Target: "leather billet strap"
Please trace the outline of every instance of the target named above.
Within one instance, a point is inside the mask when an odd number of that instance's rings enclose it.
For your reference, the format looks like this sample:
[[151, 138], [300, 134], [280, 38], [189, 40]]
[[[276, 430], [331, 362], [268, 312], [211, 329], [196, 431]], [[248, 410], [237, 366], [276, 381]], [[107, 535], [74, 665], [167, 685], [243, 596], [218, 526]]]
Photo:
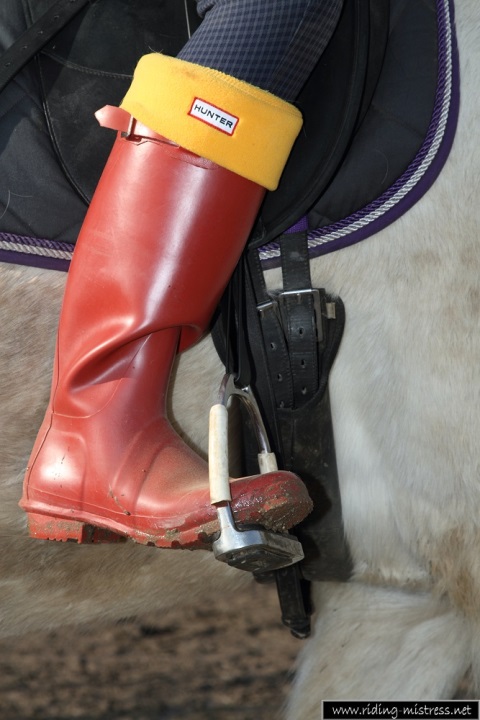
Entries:
[[7, 85], [24, 66], [28, 62], [85, 6], [92, 0], [58, 0], [55, 4], [50, 8], [9, 47], [0, 59], [0, 93]]
[[299, 232], [282, 237], [282, 254], [283, 292], [277, 295], [271, 295], [267, 292], [258, 258], [258, 254], [254, 249], [250, 255], [251, 271], [255, 278], [254, 282], [258, 310], [268, 361], [269, 371], [277, 408], [291, 409], [301, 407], [313, 396], [318, 388], [318, 343], [321, 339], [320, 310], [316, 292], [311, 286], [306, 234]]
[[301, 232], [286, 235], [282, 247], [282, 263], [283, 289], [280, 308], [282, 312], [290, 355], [293, 381], [294, 407], [300, 407], [314, 395], [318, 387], [318, 340], [323, 339], [317, 335], [321, 334], [321, 312], [318, 291], [312, 289], [311, 284], [307, 239], [306, 234]]

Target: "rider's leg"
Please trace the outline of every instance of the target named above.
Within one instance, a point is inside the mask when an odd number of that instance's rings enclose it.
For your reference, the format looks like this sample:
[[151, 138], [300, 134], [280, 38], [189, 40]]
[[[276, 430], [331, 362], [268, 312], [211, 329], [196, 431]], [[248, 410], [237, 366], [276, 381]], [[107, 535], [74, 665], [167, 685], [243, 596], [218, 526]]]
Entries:
[[[164, 397], [175, 350], [185, 348], [201, 334], [240, 254], [267, 186], [272, 189], [287, 157], [293, 134], [281, 125], [291, 113], [274, 97], [224, 74], [220, 92], [211, 94], [212, 71], [207, 71], [198, 85], [198, 69], [187, 64], [180, 74], [189, 87], [188, 103], [171, 112], [178, 93], [177, 78], [151, 72], [140, 101], [136, 92], [126, 105], [137, 121], [130, 136], [119, 138], [98, 188], [75, 252], [60, 324], [51, 402], [30, 460], [21, 505], [29, 512], [31, 533], [39, 537], [83, 540], [85, 522], [163, 546], [198, 545], [216, 528], [216, 516], [208, 502], [206, 465], [175, 436], [166, 419]], [[228, 71], [231, 56], [240, 58], [237, 77], [249, 80], [251, 67], [263, 68], [259, 84], [282, 98], [293, 99], [312, 69], [338, 17], [343, 0], [313, 0], [256, 3], [250, 0], [232, 3], [210, 0], [198, 4], [207, 7], [200, 43], [196, 32], [184, 51], [202, 67], [211, 63], [201, 56], [215, 32], [224, 33], [224, 8], [241, 10], [242, 33], [236, 23], [236, 48], [229, 41], [217, 68]], [[292, 526], [308, 512], [309, 500], [296, 477], [282, 473], [233, 483], [233, 509], [237, 519], [276, 528]], [[265, 51], [274, 28], [286, 28], [280, 55]], [[258, 26], [255, 11], [261, 5], [265, 13], [262, 34], [253, 32]], [[135, 268], [131, 266], [129, 246], [144, 250]], [[256, 37], [248, 52], [243, 52], [245, 39]], [[152, 129], [180, 146], [176, 147], [153, 133]], [[249, 106], [249, 120], [245, 123], [244, 102]], [[213, 155], [209, 138], [217, 135]], [[291, 9], [302, 9], [295, 19]], [[202, 101], [194, 111], [193, 99]], [[218, 106], [228, 112], [219, 116]]]
[[[152, 54], [141, 61], [124, 104], [129, 112], [110, 111], [122, 132], [117, 139], [82, 228], [69, 275], [59, 328], [51, 402], [30, 460], [21, 505], [29, 513], [31, 534], [42, 538], [86, 540], [85, 525], [103, 528], [160, 546], [204, 546], [217, 527], [216, 513], [210, 505], [206, 465], [175, 435], [165, 415], [165, 397], [172, 363], [178, 349], [188, 348], [203, 333], [244, 246], [267, 187], [274, 188], [302, 120], [297, 110], [273, 95], [218, 72], [176, 59]], [[301, 481], [290, 473], [278, 472], [232, 482], [233, 510], [237, 520], [279, 529], [294, 525], [308, 512], [311, 504]], [[130, 122], [130, 113], [140, 119]]]
[[325, 49], [337, 24], [345, 0], [197, 0], [197, 9], [203, 20], [200, 26], [177, 56], [182, 59], [219, 70], [268, 91], [285, 100], [291, 102], [296, 99], [310, 73]]

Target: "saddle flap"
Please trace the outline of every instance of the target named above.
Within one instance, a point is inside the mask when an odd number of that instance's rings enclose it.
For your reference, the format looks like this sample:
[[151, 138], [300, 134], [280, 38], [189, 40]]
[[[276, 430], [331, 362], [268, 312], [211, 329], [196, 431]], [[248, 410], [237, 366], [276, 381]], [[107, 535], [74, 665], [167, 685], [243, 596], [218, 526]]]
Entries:
[[277, 190], [267, 195], [261, 214], [261, 238], [254, 237], [251, 245], [256, 246], [271, 241], [291, 226], [312, 206], [328, 185], [343, 160], [358, 123], [368, 106], [381, 70], [388, 34], [389, 3], [384, 0], [351, 0], [345, 3], [339, 22], [330, 42], [300, 95], [297, 103], [305, 118], [305, 123], [287, 163]]
[[[193, 0], [183, 3], [172, 0], [144, 0], [133, 8], [130, 0], [98, 0], [91, 3], [61, 30], [39, 56], [39, 63], [45, 111], [50, 132], [59, 160], [68, 179], [83, 199], [89, 203], [114, 141], [114, 135], [99, 128], [93, 113], [106, 104], [118, 105], [128, 90], [136, 63], [141, 56], [156, 49], [168, 55], [176, 55], [187, 41], [189, 33], [201, 22], [193, 9]], [[105, 43], [104, 38], [107, 33], [110, 41]], [[160, 48], [158, 38], [163, 39]]]

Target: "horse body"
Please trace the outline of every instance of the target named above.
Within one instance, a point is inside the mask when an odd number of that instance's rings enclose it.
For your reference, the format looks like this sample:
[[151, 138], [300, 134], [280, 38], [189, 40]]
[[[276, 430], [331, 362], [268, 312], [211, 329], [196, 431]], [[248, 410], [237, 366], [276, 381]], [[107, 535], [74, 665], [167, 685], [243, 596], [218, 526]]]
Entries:
[[[476, 140], [480, 101], [475, 90], [480, 69], [480, 7], [477, 0], [459, 0], [456, 9], [462, 84], [459, 125], [450, 159], [432, 188], [408, 214], [365, 242], [315, 260], [312, 265], [312, 283], [342, 297], [348, 314], [344, 337], [331, 375], [330, 388], [345, 529], [355, 565], [351, 583], [314, 583], [315, 621], [313, 637], [304, 644], [287, 713], [292, 720], [319, 718], [322, 698], [429, 699], [451, 697], [466, 669], [480, 658], [479, 610], [480, 584], [479, 476], [480, 392], [479, 276], [480, 272], [478, 185], [480, 149]], [[27, 538], [24, 517], [18, 506], [24, 469], [48, 399], [54, 338], [65, 278], [61, 273], [3, 264], [0, 269], [2, 309], [1, 406], [0, 545], [0, 632], [4, 635], [51, 628], [65, 623], [107, 620], [196, 601], [208, 586], [218, 592], [239, 591], [250, 583], [250, 577], [215, 562], [209, 553], [156, 550], [135, 545], [81, 546], [36, 542]], [[203, 454], [207, 446], [207, 416], [223, 372], [209, 337], [180, 357], [172, 384], [171, 419], [187, 441]], [[278, 270], [268, 272], [269, 287], [280, 286]]]

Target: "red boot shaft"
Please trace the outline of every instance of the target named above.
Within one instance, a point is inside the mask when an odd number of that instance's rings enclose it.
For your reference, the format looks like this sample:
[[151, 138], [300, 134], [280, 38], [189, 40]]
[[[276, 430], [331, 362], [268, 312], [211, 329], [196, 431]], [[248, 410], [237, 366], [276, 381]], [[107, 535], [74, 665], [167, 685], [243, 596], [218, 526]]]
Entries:
[[[210, 505], [207, 468], [204, 462], [179, 439], [166, 419], [165, 400], [171, 368], [177, 350], [189, 347], [204, 331], [242, 251], [264, 194], [263, 187], [163, 140], [134, 136], [117, 139], [80, 233], [68, 280], [59, 328], [51, 402], [31, 456], [21, 505], [30, 515], [31, 532], [38, 537], [83, 540], [85, 523], [163, 547], [203, 546], [218, 528], [215, 509]], [[280, 472], [232, 482], [233, 510], [237, 521], [260, 523], [274, 529], [284, 529], [300, 521], [311, 507], [303, 485], [293, 474]]]

